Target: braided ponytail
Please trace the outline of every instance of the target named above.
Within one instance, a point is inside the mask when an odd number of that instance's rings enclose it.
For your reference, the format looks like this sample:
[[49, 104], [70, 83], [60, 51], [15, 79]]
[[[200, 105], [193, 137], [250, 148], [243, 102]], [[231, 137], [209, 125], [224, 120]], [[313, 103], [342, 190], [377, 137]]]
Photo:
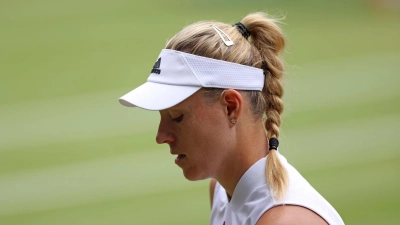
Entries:
[[[265, 125], [268, 140], [272, 138], [278, 138], [280, 133], [279, 129], [281, 122], [280, 116], [282, 113], [284, 108], [282, 100], [283, 92], [281, 81], [284, 71], [284, 64], [280, 54], [284, 47], [285, 40], [282, 31], [276, 24], [277, 21], [267, 18], [263, 13], [255, 13], [247, 16], [240, 22], [246, 26], [246, 27], [250, 33], [251, 42], [260, 53], [262, 64], [261, 62], [261, 67], [264, 71], [265, 77], [265, 84], [262, 93], [266, 103], [265, 108], [266, 118]], [[284, 196], [286, 192], [288, 184], [288, 177], [286, 169], [283, 166], [278, 157], [278, 153], [274, 150], [270, 150], [267, 160], [266, 175], [267, 182], [271, 187], [276, 198], [280, 198]]]

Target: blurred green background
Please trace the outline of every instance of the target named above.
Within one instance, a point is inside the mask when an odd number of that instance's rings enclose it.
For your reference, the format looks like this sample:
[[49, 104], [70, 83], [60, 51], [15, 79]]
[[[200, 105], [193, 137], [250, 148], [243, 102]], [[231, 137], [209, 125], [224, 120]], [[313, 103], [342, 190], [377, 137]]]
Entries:
[[264, 11], [279, 17], [286, 16], [282, 27], [288, 39], [285, 55], [288, 70], [280, 151], [337, 210], [347, 224], [400, 224], [400, 154], [399, 150], [400, 112], [400, 5], [398, 1], [359, 0], [345, 1], [308, 0], [304, 1], [249, 0], [245, 1], [211, 0], [206, 1], [174, 0], [167, 1], [97, 0], [79, 1], [39, 0], [21, 1], [1, 0], [0, 8], [0, 225], [87, 224], [209, 224], [208, 181], [190, 182], [185, 180], [180, 169], [176, 166], [167, 146], [159, 146], [154, 142], [159, 119], [158, 113], [123, 107], [118, 102], [118, 98], [146, 80], [157, 56], [168, 40], [184, 26], [199, 20], [218, 20], [233, 24], [239, 21], [249, 12]]

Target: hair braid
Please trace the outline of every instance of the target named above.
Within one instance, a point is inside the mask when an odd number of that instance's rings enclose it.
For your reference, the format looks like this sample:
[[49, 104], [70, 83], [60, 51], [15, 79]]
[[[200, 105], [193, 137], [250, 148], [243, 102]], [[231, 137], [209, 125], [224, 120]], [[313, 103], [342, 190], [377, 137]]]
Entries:
[[[259, 13], [247, 15], [241, 22], [247, 27], [251, 35], [251, 41], [260, 53], [262, 62], [262, 68], [266, 77], [264, 87], [262, 93], [266, 101], [265, 111], [266, 115], [265, 127], [267, 131], [267, 138], [278, 138], [280, 133], [281, 117], [284, 107], [282, 99], [283, 93], [283, 88], [281, 83], [281, 79], [284, 73], [284, 64], [280, 54], [284, 47], [285, 40], [281, 30], [276, 24], [277, 20], [269, 19], [263, 14]], [[267, 159], [266, 176], [267, 183], [271, 187], [276, 198], [280, 198], [284, 196], [287, 190], [288, 182], [288, 178], [287, 171], [279, 160], [278, 153], [274, 150], [270, 151]]]

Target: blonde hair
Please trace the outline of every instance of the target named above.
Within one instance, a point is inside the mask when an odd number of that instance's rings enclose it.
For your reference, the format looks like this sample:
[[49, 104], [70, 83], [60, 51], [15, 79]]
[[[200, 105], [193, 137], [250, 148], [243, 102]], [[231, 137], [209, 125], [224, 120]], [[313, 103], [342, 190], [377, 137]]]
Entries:
[[[246, 16], [241, 22], [251, 34], [247, 41], [235, 26], [213, 21], [205, 21], [192, 24], [186, 27], [172, 38], [167, 44], [166, 48], [185, 52], [201, 56], [232, 62], [263, 69], [265, 77], [265, 83], [262, 91], [244, 91], [249, 97], [251, 103], [252, 111], [256, 119], [261, 118], [265, 113], [266, 117], [265, 124], [268, 139], [274, 138], [278, 138], [280, 133], [279, 129], [281, 122], [280, 116], [284, 108], [282, 100], [283, 90], [281, 79], [284, 73], [284, 64], [280, 55], [284, 47], [285, 41], [282, 30], [277, 25], [278, 21], [267, 17], [265, 13], [254, 13]], [[284, 196], [287, 190], [288, 182], [288, 177], [287, 172], [278, 158], [278, 153], [274, 150], [270, 150], [267, 158], [266, 177], [267, 182], [276, 198], [280, 198]], [[214, 25], [225, 32], [234, 42], [233, 46], [227, 47], [211, 25]], [[210, 99], [220, 95], [221, 89], [204, 88], [205, 96]]]

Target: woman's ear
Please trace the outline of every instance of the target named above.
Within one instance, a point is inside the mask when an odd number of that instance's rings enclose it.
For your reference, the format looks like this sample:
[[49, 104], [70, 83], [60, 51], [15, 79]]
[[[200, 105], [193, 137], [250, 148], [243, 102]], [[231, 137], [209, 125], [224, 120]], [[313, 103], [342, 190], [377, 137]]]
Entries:
[[227, 89], [222, 92], [220, 100], [225, 109], [225, 113], [228, 119], [230, 120], [234, 119], [234, 121], [237, 121], [241, 113], [243, 106], [243, 99], [241, 93], [236, 90], [232, 89]]

